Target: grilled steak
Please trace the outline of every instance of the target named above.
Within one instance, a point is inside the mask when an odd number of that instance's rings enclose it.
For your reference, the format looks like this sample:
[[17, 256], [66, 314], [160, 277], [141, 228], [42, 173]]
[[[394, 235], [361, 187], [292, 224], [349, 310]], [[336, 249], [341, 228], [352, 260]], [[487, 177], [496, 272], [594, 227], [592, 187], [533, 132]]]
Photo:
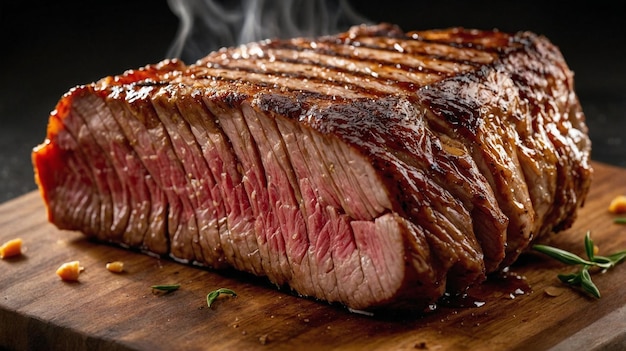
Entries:
[[590, 145], [583, 113], [574, 90], [573, 76], [557, 47], [543, 37], [529, 32], [508, 33], [457, 28], [405, 33], [392, 24], [357, 26], [345, 33], [312, 39], [270, 40], [216, 51], [190, 66], [173, 59], [74, 88], [64, 95], [50, 116], [46, 140], [32, 152], [36, 181], [45, 202], [49, 220], [61, 229], [78, 230], [91, 237], [217, 269], [230, 267], [268, 278], [272, 282], [301, 294], [356, 309], [411, 307], [420, 309], [436, 302], [445, 292], [458, 293], [485, 280], [486, 275], [510, 265], [534, 241], [572, 225], [591, 182]]

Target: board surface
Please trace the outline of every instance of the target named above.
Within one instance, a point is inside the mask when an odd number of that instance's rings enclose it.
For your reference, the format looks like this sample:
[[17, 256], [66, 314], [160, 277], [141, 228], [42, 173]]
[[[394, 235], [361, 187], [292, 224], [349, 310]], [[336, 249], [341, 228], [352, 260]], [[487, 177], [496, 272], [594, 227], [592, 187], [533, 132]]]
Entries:
[[[47, 222], [43, 202], [36, 191], [0, 205], [0, 243], [15, 238], [22, 238], [26, 250], [22, 256], [0, 261], [0, 348], [20, 350], [272, 350], [520, 350], [617, 350], [626, 348], [626, 264], [621, 264], [605, 274], [595, 273], [591, 276], [603, 295], [597, 301], [561, 284], [555, 276], [559, 273], [569, 273], [576, 269], [537, 254], [526, 255], [510, 268], [509, 276], [495, 278], [482, 287], [471, 292], [468, 300], [451, 302], [424, 316], [368, 316], [349, 312], [342, 308], [291, 295], [268, 284], [264, 279], [234, 272], [216, 272], [93, 242], [76, 232], [61, 231]], [[584, 256], [583, 237], [588, 229], [602, 255], [626, 249], [626, 226], [613, 223], [615, 217], [606, 210], [612, 198], [626, 192], [626, 170], [596, 162], [591, 191], [574, 227], [555, 236], [554, 245]], [[62, 282], [54, 272], [62, 263], [77, 259], [85, 269], [77, 283]], [[206, 302], [206, 293], [221, 287], [231, 288], [238, 297], [221, 297], [208, 309]], [[154, 284], [182, 284], [179, 290], [165, 294], [155, 294], [150, 287]], [[124, 261], [125, 273], [115, 274], [105, 270], [106, 262]]]

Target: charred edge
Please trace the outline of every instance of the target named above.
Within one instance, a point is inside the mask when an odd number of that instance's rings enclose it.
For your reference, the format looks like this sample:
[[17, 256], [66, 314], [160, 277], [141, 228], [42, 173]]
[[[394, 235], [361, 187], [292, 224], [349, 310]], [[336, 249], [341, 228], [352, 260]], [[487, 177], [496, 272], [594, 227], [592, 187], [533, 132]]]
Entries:
[[244, 101], [250, 97], [246, 94], [234, 93], [230, 93], [225, 96], [223, 101], [231, 108], [239, 107], [243, 101]]
[[509, 44], [513, 44], [508, 47], [505, 47], [504, 50], [510, 50], [505, 52], [505, 54], [509, 54], [511, 51], [526, 50], [533, 48], [536, 50], [536, 42], [539, 40], [544, 40], [548, 41], [548, 39], [531, 32], [526, 31], [522, 32], [519, 32], [509, 38]]
[[[442, 99], [432, 95], [433, 99], [421, 99], [420, 102], [430, 110], [432, 114], [444, 120], [456, 130], [467, 138], [471, 138], [475, 137], [481, 122], [480, 117], [478, 114], [477, 106], [473, 106], [463, 105], [447, 99]], [[421, 97], [425, 97], [429, 94], [428, 92], [436, 89], [437, 84], [435, 83], [427, 89], [422, 89], [422, 93]]]
[[130, 87], [158, 87], [167, 86], [171, 84], [170, 82], [166, 81], [154, 81], [150, 79], [146, 79], [146, 80], [129, 84]]
[[[297, 96], [295, 102], [292, 98], [276, 94], [263, 94], [257, 98], [257, 103], [261, 110], [275, 113], [279, 115], [287, 116], [291, 119], [296, 119], [300, 117], [304, 111], [308, 110], [308, 106], [300, 96]], [[284, 146], [284, 139], [283, 144]]]

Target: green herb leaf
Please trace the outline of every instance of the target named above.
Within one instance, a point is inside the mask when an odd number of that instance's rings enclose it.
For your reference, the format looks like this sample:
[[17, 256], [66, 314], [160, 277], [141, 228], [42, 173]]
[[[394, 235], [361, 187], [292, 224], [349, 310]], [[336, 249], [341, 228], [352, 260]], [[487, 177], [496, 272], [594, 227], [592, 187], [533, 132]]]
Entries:
[[586, 253], [589, 260], [594, 261], [594, 255], [595, 257], [594, 250], [594, 244], [590, 236], [590, 231], [587, 231], [586, 233], [584, 242], [585, 248]]
[[615, 224], [626, 224], [626, 217], [617, 217], [619, 218], [615, 218], [614, 221]]
[[611, 268], [615, 265], [613, 261], [609, 258], [604, 256], [595, 256], [593, 260], [595, 264], [595, 266], [605, 269]]
[[626, 258], [626, 250], [622, 251], [621, 251], [608, 256], [606, 257], [612, 261], [614, 266], [615, 265], [625, 260]]
[[560, 274], [556, 276], [564, 283], [572, 285], [576, 285], [580, 284], [581, 278], [580, 274], [577, 273], [573, 274]]
[[570, 265], [593, 265], [593, 262], [584, 259], [570, 252], [550, 246], [537, 244], [533, 246], [533, 250], [534, 249], [551, 257], [563, 263]]
[[584, 241], [584, 247], [589, 260], [586, 260], [568, 251], [545, 245], [534, 245], [533, 249], [549, 256], [563, 263], [570, 265], [581, 265], [582, 267], [577, 273], [567, 274], [558, 274], [557, 276], [563, 283], [582, 288], [583, 291], [597, 298], [601, 296], [598, 288], [593, 282], [591, 278], [590, 269], [594, 267], [602, 268], [603, 270], [607, 270], [626, 259], [626, 250], [615, 253], [608, 256], [603, 256], [595, 255], [594, 250], [595, 246], [590, 235], [590, 231], [587, 231]]
[[221, 289], [214, 290], [207, 294], [207, 304], [209, 308], [210, 308], [212, 304], [221, 294], [225, 294], [229, 295], [233, 297], [236, 297], [237, 295], [233, 290], [225, 288], [219, 288]]
[[180, 288], [180, 284], [166, 284], [164, 285], [155, 285], [151, 286], [152, 289], [161, 291], [168, 292], [174, 291]]
[[581, 273], [581, 282], [580, 282], [582, 289], [597, 298], [601, 297], [599, 290], [593, 282], [589, 273], [588, 268], [587, 266], [586, 266], [582, 268]]

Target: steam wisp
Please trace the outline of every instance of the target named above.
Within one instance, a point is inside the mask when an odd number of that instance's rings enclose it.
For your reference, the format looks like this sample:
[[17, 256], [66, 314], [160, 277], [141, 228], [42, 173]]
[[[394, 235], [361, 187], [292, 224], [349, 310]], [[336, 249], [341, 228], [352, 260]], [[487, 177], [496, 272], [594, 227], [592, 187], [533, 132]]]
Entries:
[[352, 9], [347, 0], [180, 0], [168, 0], [168, 4], [173, 13], [179, 18], [180, 22], [178, 33], [167, 54], [169, 58], [177, 57], [186, 62], [192, 62], [222, 47], [233, 46], [266, 39], [297, 37], [307, 37], [333, 34], [347, 29], [354, 24], [371, 23]]

